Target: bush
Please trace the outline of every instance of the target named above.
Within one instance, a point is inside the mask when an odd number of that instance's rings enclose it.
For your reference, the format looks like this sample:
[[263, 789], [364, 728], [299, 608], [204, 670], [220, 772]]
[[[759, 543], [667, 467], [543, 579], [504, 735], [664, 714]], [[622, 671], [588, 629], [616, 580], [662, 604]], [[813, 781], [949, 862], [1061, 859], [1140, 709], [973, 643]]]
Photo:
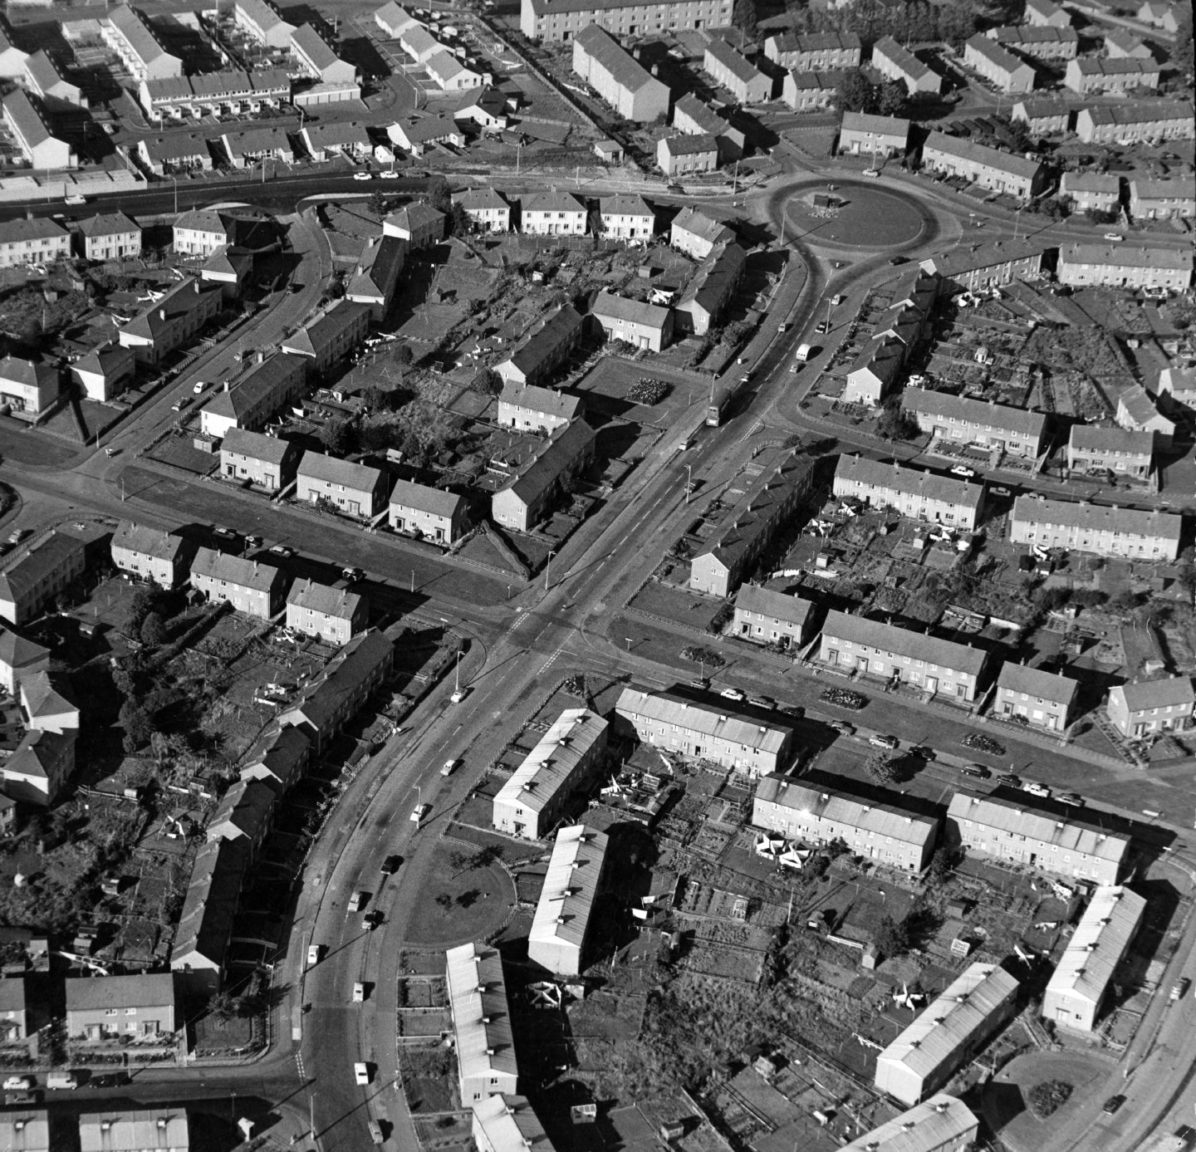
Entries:
[[725, 662], [721, 655], [715, 651], [697, 646], [688, 646], [681, 651], [682, 658], [695, 663], [700, 663], [708, 667], [715, 668], [722, 667]]
[[1070, 1083], [1058, 1080], [1053, 1080], [1036, 1084], [1028, 1093], [1027, 1100], [1030, 1108], [1037, 1118], [1045, 1119], [1055, 1112], [1070, 1098], [1073, 1089]]
[[654, 405], [660, 402], [668, 395], [670, 388], [666, 382], [657, 379], [643, 378], [630, 388], [628, 395], [631, 400], [637, 403], [647, 405]]
[[865, 707], [868, 701], [867, 697], [860, 693], [844, 688], [833, 687], [824, 690], [820, 695], [819, 700], [852, 710], [859, 710]]
[[966, 747], [996, 756], [1004, 756], [1006, 752], [1006, 747], [993, 738], [982, 733], [975, 732], [968, 735], [960, 742]]

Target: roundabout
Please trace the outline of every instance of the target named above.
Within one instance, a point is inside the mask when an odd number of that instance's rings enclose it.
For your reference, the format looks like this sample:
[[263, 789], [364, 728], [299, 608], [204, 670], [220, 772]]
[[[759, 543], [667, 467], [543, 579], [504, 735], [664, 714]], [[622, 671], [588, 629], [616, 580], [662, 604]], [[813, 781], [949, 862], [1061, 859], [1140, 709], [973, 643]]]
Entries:
[[875, 251], [903, 247], [922, 238], [925, 231], [924, 215], [908, 196], [854, 182], [823, 184], [801, 188], [785, 199], [783, 211], [789, 234], [814, 246], [828, 246]]

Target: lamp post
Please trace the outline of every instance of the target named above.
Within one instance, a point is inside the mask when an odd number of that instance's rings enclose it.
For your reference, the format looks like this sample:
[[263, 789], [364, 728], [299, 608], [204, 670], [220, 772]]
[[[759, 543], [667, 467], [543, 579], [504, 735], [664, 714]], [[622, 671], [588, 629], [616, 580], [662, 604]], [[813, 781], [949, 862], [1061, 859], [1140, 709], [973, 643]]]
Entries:
[[687, 506], [690, 500], [692, 485], [692, 464], [686, 464], [687, 473], [687, 477], [685, 493], [685, 503]]
[[550, 583], [550, 572], [551, 560], [556, 553], [555, 550], [550, 550], [546, 561], [545, 572], [545, 582], [544, 589], [546, 593], [549, 589]]

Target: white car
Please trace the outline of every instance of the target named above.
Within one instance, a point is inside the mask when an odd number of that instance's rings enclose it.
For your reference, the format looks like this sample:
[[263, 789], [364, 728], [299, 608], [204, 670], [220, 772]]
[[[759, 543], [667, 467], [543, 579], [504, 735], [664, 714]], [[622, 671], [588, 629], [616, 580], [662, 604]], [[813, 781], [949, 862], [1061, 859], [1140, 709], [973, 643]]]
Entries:
[[307, 951], [307, 962], [308, 966], [314, 966], [320, 962], [322, 951], [322, 945], [316, 944], [310, 944]]
[[398, 172], [391, 170], [386, 170], [379, 174], [380, 178], [384, 180], [396, 180], [400, 178], [400, 174]]
[[420, 825], [432, 806], [426, 803], [419, 803], [413, 810], [410, 816], [411, 822]]
[[440, 774], [445, 777], [451, 776], [460, 763], [458, 759], [453, 758], [446, 761], [443, 765]]
[[1121, 242], [1124, 238], [1121, 234], [1109, 232], [1104, 234], [1104, 239], [1111, 242]]
[[368, 181], [372, 179], [370, 172], [355, 172], [352, 177], [356, 181]]
[[35, 1082], [32, 1077], [19, 1075], [14, 1075], [5, 1079], [3, 1083], [3, 1091], [27, 1091], [35, 1087]]
[[951, 474], [965, 478], [972, 478], [976, 475], [975, 471], [962, 465], [955, 465], [950, 470]]
[[734, 688], [728, 688], [721, 690], [720, 695], [725, 698], [735, 701], [742, 701], [746, 698], [743, 692]]
[[358, 1003], [364, 1002], [365, 996], [365, 987], [363, 982], [355, 982], [353, 986], [353, 1002]]
[[207, 385], [204, 381], [196, 381], [192, 388], [193, 394], [199, 395], [206, 389]]
[[353, 1066], [355, 1084], [359, 1086], [367, 1086], [370, 1082], [370, 1074], [368, 1065], [363, 1062], [355, 1062]]

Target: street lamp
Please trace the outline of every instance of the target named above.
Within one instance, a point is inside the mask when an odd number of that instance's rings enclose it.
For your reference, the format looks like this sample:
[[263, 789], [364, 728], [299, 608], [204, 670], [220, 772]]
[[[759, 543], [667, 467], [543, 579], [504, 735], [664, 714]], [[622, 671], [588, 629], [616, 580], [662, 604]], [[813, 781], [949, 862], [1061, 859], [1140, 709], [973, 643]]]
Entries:
[[550, 550], [546, 561], [545, 572], [545, 584], [544, 589], [546, 593], [549, 589], [550, 581], [550, 567], [552, 558], [556, 554], [555, 550]]
[[686, 464], [687, 473], [687, 477], [685, 493], [685, 504], [689, 505], [692, 487], [692, 464]]

